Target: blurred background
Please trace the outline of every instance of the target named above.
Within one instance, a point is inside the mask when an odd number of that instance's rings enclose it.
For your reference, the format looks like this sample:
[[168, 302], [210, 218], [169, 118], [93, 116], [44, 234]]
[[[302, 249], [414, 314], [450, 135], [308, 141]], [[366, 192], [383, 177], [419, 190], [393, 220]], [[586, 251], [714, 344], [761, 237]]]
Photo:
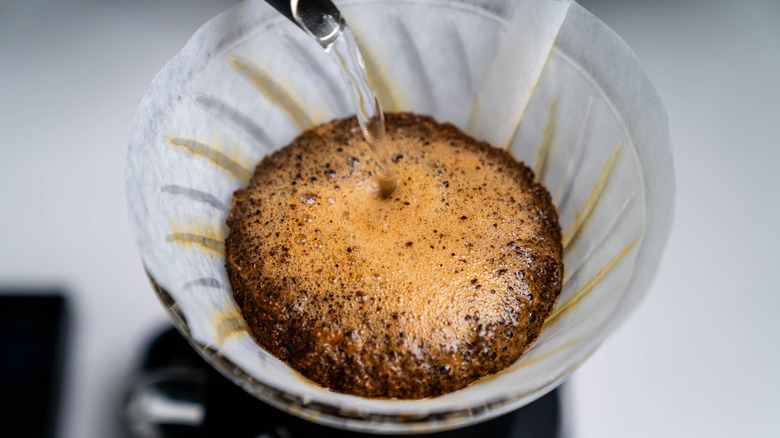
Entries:
[[[780, 214], [780, 4], [775, 0], [685, 2], [674, 0], [583, 0], [579, 2], [614, 29], [638, 54], [668, 110], [677, 173], [677, 204], [672, 234], [653, 288], [633, 316], [563, 385], [563, 435], [570, 437], [742, 436], [780, 437], [776, 416], [780, 409], [780, 317], [780, 289], [773, 277], [780, 264], [780, 240], [775, 223]], [[8, 422], [12, 406], [33, 406], [33, 410], [15, 420], [30, 421], [30, 430], [53, 426], [54, 435], [19, 434], [10, 436], [120, 437], [120, 411], [129, 386], [153, 338], [170, 324], [148, 283], [128, 227], [123, 177], [127, 144], [136, 109], [152, 78], [206, 20], [238, 2], [233, 0], [60, 0], [0, 0], [0, 319], [0, 421]], [[50, 403], [57, 417], [47, 417]]]

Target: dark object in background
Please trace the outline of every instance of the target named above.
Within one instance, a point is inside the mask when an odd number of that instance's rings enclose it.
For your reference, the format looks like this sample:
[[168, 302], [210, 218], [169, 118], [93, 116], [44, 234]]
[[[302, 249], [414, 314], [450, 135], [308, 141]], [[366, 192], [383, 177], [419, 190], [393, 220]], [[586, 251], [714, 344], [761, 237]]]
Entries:
[[[129, 436], [133, 438], [162, 437], [167, 438], [229, 436], [233, 438], [282, 438], [335, 437], [344, 438], [377, 437], [372, 435], [335, 429], [306, 421], [276, 409], [262, 402], [231, 382], [204, 361], [175, 329], [170, 329], [158, 337], [150, 347], [144, 364], [130, 390], [123, 412], [124, 425]], [[483, 423], [451, 431], [422, 435], [410, 435], [415, 437], [448, 438], [483, 437], [497, 438], [510, 437], [537, 438], [553, 438], [558, 436], [560, 429], [560, 404], [558, 389], [518, 410]]]
[[65, 300], [59, 291], [34, 291], [35, 295], [20, 294], [20, 290], [0, 291], [0, 435], [7, 438], [49, 438], [55, 436], [60, 402], [60, 390], [64, 359], [66, 332], [66, 311]]

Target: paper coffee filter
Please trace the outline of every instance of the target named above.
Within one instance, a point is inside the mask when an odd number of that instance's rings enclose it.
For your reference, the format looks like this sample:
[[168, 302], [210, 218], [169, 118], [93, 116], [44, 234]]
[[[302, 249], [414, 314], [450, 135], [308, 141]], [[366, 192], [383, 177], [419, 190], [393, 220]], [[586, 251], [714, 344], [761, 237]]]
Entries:
[[245, 185], [261, 157], [288, 144], [303, 130], [353, 113], [338, 71], [316, 43], [261, 0], [242, 3], [205, 24], [155, 78], [141, 103], [130, 142], [126, 180], [133, 232], [152, 283], [175, 323], [197, 350], [221, 372], [263, 400], [309, 420], [349, 429], [391, 433], [441, 430], [485, 420], [528, 403], [554, 388], [594, 351], [616, 325], [626, 317], [649, 287], [670, 229], [673, 204], [674, 177], [666, 117], [658, 98], [634, 54], [613, 32], [577, 4], [569, 1], [529, 0], [515, 1], [368, 0], [336, 2], [360, 41], [372, 81], [386, 111], [408, 111], [432, 115], [442, 122], [451, 122], [473, 136], [509, 150], [532, 168], [554, 197], [564, 232], [565, 288], [538, 340], [511, 368], [459, 391], [432, 399], [410, 401], [369, 399], [334, 393], [312, 383], [258, 346], [251, 337], [232, 296], [225, 269], [224, 240], [233, 191]]

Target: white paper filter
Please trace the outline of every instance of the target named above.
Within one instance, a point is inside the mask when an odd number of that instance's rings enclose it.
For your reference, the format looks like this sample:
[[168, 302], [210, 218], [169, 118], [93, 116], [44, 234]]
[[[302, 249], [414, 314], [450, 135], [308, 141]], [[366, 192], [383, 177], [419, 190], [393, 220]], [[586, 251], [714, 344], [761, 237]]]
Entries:
[[262, 1], [244, 2], [206, 23], [158, 75], [141, 103], [130, 141], [126, 176], [132, 228], [145, 265], [166, 308], [193, 345], [223, 373], [265, 401], [307, 419], [339, 427], [389, 433], [442, 430], [484, 420], [524, 405], [551, 390], [579, 365], [631, 311], [650, 285], [669, 232], [673, 205], [673, 168], [666, 116], [659, 100], [635, 56], [620, 38], [575, 2], [546, 0], [456, 0], [357, 0], [336, 2], [361, 43], [371, 77], [386, 111], [409, 111], [433, 115], [499, 147], [508, 147], [516, 157], [530, 165], [555, 198], [565, 236], [565, 285], [558, 303], [535, 345], [509, 369], [462, 390], [433, 399], [412, 401], [374, 400], [333, 393], [311, 383], [253, 343], [232, 297], [224, 266], [225, 223], [234, 190], [246, 184], [256, 163], [265, 155], [289, 143], [300, 131], [352, 113], [340, 76], [317, 44]]

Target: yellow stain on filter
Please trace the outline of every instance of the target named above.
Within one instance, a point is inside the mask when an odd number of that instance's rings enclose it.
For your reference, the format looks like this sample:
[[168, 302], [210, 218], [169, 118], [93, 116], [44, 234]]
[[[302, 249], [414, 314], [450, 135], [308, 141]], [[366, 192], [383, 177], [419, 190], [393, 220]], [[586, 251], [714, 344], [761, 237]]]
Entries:
[[574, 221], [564, 235], [563, 240], [564, 251], [570, 249], [576, 242], [582, 231], [587, 225], [592, 214], [596, 209], [617, 164], [622, 150], [622, 143], [620, 143], [613, 151], [603, 169], [590, 195], [586, 200], [582, 210], [576, 216]]
[[543, 132], [542, 142], [537, 152], [534, 163], [533, 168], [535, 176], [535, 182], [539, 182], [543, 179], [548, 168], [551, 154], [555, 145], [556, 131], [556, 122], [558, 110], [558, 98], [555, 98], [549, 106], [549, 112], [548, 119]]
[[[232, 66], [241, 74], [248, 78], [269, 100], [283, 110], [286, 114], [301, 131], [311, 128], [314, 125], [303, 105], [299, 102], [295, 100], [286, 87], [281, 84], [265, 71], [255, 64], [242, 58], [236, 57], [232, 57], [231, 62]], [[325, 121], [323, 117], [320, 123]]]
[[174, 147], [179, 147], [184, 149], [193, 155], [202, 157], [224, 170], [247, 186], [252, 175], [252, 172], [244, 167], [238, 162], [213, 146], [192, 139], [186, 138], [174, 137], [169, 140], [169, 144]]
[[557, 353], [580, 343], [583, 339], [575, 339], [550, 351], [528, 360], [520, 364], [518, 367], [519, 368], [530, 366], [551, 356]]
[[224, 312], [216, 312], [212, 324], [216, 332], [217, 339], [220, 345], [221, 346], [226, 339], [234, 335], [248, 332], [246, 323], [237, 308], [233, 309], [230, 309]]
[[198, 248], [200, 250], [214, 252], [224, 256], [225, 251], [224, 241], [226, 237], [226, 227], [220, 224], [216, 225], [210, 225], [194, 224], [192, 225], [176, 225], [172, 226], [172, 232], [166, 236], [166, 241], [190, 247]]
[[[527, 109], [528, 101], [518, 117], [511, 135], [504, 147], [504, 150], [511, 153], [511, 147], [521, 126], [524, 119], [525, 111]], [[479, 92], [471, 109], [471, 118], [473, 119], [475, 113], [479, 111], [482, 104], [482, 92]], [[532, 85], [529, 92], [529, 96], [528, 100], [529, 102], [539, 84], [541, 77], [539, 77]], [[551, 102], [557, 106], [557, 102], [558, 98], [557, 97]]]
[[574, 309], [605, 277], [610, 271], [616, 267], [619, 263], [631, 250], [639, 242], [639, 238], [637, 238], [625, 248], [592, 278], [577, 292], [574, 295], [555, 307], [545, 322], [545, 326], [554, 325], [559, 319], [559, 318], [567, 312]]

